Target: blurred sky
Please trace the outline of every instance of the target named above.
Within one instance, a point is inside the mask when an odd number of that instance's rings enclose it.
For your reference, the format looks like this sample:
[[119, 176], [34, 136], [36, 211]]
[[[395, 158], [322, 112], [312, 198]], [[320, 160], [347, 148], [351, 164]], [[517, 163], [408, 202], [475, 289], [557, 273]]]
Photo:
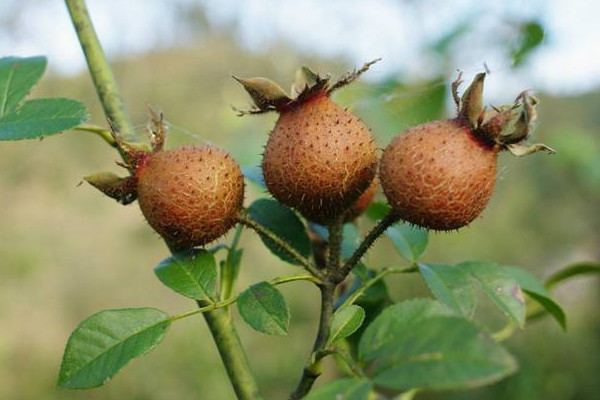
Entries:
[[[329, 1], [307, 0], [300, 1], [286, 0], [170, 0], [87, 0], [101, 40], [110, 56], [119, 57], [176, 45], [192, 44], [202, 33], [182, 21], [192, 5], [199, 4], [204, 7], [201, 13], [212, 27], [234, 30], [240, 43], [249, 49], [260, 52], [283, 40], [300, 51], [327, 57], [343, 57], [357, 65], [377, 57], [384, 57], [377, 70], [380, 75], [400, 73], [411, 78], [426, 78], [439, 73], [440, 63], [424, 48], [461, 26], [468, 26], [468, 31], [452, 49], [451, 69], [460, 69], [469, 75], [482, 70], [483, 62], [498, 76], [510, 72], [510, 85], [506, 79], [496, 79], [496, 87], [488, 87], [489, 92], [514, 91], [514, 87], [531, 87], [555, 94], [574, 94], [595, 89], [600, 83], [600, 5], [597, 0], [516, 0], [494, 1], [464, 0], [333, 0]], [[1, 0], [0, 6], [0, 55], [22, 55], [44, 54], [49, 57], [51, 70], [63, 74], [79, 73], [86, 66], [62, 1], [28, 0]], [[545, 43], [519, 72], [509, 71], [510, 60], [502, 50], [518, 39], [513, 25], [534, 19], [539, 20], [546, 28]]]

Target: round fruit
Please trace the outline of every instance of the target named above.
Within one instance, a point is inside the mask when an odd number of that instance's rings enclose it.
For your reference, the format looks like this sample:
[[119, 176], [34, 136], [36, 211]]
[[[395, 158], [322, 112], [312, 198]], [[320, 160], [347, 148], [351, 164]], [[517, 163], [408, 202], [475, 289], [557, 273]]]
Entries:
[[384, 151], [380, 164], [380, 181], [388, 201], [396, 214], [402, 219], [422, 227], [435, 230], [449, 230], [461, 228], [475, 219], [486, 206], [492, 194], [496, 176], [496, 163], [499, 147], [476, 136], [466, 121], [460, 117], [456, 119], [431, 122], [408, 129], [404, 134], [396, 137]]
[[262, 166], [266, 185], [270, 193], [279, 201], [298, 210], [308, 219], [325, 225], [338, 217], [369, 187], [376, 173], [377, 159], [377, 150], [371, 133], [361, 120], [331, 101], [327, 92], [323, 92], [315, 96], [297, 103], [290, 108], [281, 110], [279, 119], [270, 135], [263, 157]]
[[370, 206], [374, 198], [377, 191], [378, 185], [377, 179], [373, 179], [371, 184], [352, 204], [346, 211], [344, 215], [344, 222], [348, 222], [353, 220], [363, 214], [366, 209]]
[[140, 163], [135, 173], [137, 180], [137, 194], [140, 207], [149, 224], [160, 234], [171, 247], [181, 250], [204, 245], [222, 236], [236, 223], [236, 218], [242, 206], [244, 191], [243, 177], [239, 166], [225, 151], [209, 146], [196, 146], [149, 153]]

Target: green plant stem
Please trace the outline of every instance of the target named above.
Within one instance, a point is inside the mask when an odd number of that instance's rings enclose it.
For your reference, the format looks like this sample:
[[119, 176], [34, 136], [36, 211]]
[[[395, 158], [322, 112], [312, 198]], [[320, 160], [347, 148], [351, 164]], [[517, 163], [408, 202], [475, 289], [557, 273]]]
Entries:
[[221, 269], [220, 280], [220, 295], [222, 300], [230, 297], [235, 285], [239, 271], [239, 259], [236, 260], [236, 256], [237, 250], [243, 229], [244, 226], [237, 224], [233, 240], [228, 252], [227, 257]]
[[502, 329], [496, 332], [491, 335], [493, 339], [497, 342], [501, 342], [506, 340], [510, 338], [514, 333], [516, 331], [517, 327], [513, 322], [509, 321]]
[[345, 278], [355, 265], [359, 262], [366, 252], [381, 235], [391, 226], [399, 220], [399, 217], [392, 212], [390, 212], [367, 234], [359, 246], [341, 269], [340, 277]]
[[279, 246], [302, 265], [303, 269], [304, 268], [314, 276], [321, 279], [323, 278], [322, 272], [312, 263], [305, 257], [303, 256], [287, 242], [269, 229], [250, 217], [244, 209], [238, 216], [238, 222], [257, 232], [257, 233], [266, 237]]
[[332, 351], [337, 357], [345, 363], [347, 367], [349, 372], [355, 377], [364, 379], [365, 375], [361, 368], [355, 360], [349, 355], [342, 351], [336, 349]]
[[317, 378], [321, 375], [322, 369], [321, 361], [322, 357], [317, 356], [325, 349], [330, 330], [333, 313], [333, 306], [334, 294], [336, 285], [331, 283], [325, 283], [320, 286], [321, 294], [321, 305], [319, 326], [317, 334], [310, 358], [303, 370], [302, 376], [296, 388], [290, 396], [290, 400], [298, 400], [305, 396], [311, 389]]
[[[234, 390], [239, 400], [251, 400], [262, 399], [255, 379], [251, 371], [247, 357], [227, 308], [226, 307], [203, 313], [203, 315], [210, 330]], [[202, 308], [205, 304], [199, 300], [198, 305]]]
[[133, 140], [134, 136], [134, 129], [126, 113], [118, 85], [116, 81], [112, 70], [107, 60], [97, 36], [84, 0], [65, 0], [69, 13], [80, 43], [86, 58], [87, 64], [97, 92], [108, 120], [116, 132], [129, 140]]
[[98, 126], [87, 124], [83, 124], [74, 128], [74, 130], [88, 132], [96, 134], [100, 137], [112, 147], [118, 148], [117, 142], [114, 138], [111, 132], [104, 128]]
[[[207, 305], [205, 305], [200, 308], [176, 315], [171, 317], [171, 321], [175, 321], [189, 317], [198, 314], [226, 307], [236, 302], [240, 295], [238, 294], [218, 302], [206, 301]], [[270, 280], [270, 283], [274, 285], [278, 285], [296, 281], [308, 281], [320, 285], [322, 282], [317, 278], [311, 275], [305, 274], [300, 274], [284, 277], [278, 277]]]
[[388, 267], [381, 270], [372, 278], [367, 281], [357, 290], [344, 301], [338, 308], [338, 310], [353, 304], [356, 301], [372, 286], [387, 275], [397, 273], [406, 273], [418, 271], [416, 265], [412, 265], [407, 267]]
[[420, 391], [420, 389], [416, 388], [405, 392], [396, 398], [398, 400], [413, 400], [417, 393], [418, 394]]

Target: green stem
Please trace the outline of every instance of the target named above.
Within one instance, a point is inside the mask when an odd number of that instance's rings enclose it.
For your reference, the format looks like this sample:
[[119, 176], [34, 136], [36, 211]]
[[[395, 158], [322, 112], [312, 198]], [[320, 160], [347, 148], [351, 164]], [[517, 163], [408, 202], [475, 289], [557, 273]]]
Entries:
[[513, 323], [509, 321], [502, 329], [496, 332], [491, 335], [493, 339], [497, 342], [501, 342], [506, 340], [508, 339], [513, 335], [517, 328], [517, 326]]
[[220, 295], [222, 300], [230, 297], [235, 285], [239, 271], [239, 258], [237, 258], [237, 249], [243, 228], [243, 226], [238, 224], [236, 227], [235, 233], [225, 261], [221, 269], [220, 280], [220, 287], [221, 291]]
[[244, 209], [238, 216], [238, 222], [252, 229], [261, 235], [267, 238], [280, 247], [301, 264], [303, 268], [304, 268], [314, 276], [318, 278], [323, 278], [322, 272], [316, 268], [316, 266], [303, 256], [287, 242], [269, 229], [250, 217]]
[[417, 271], [417, 267], [414, 265], [412, 265], [408, 267], [391, 267], [385, 268], [379, 271], [374, 277], [367, 281], [357, 290], [344, 301], [338, 308], [338, 310], [353, 304], [357, 300], [372, 286], [387, 275], [397, 273], [405, 273]]
[[321, 357], [317, 356], [325, 350], [330, 330], [333, 313], [333, 307], [334, 293], [336, 284], [326, 283], [320, 286], [321, 294], [321, 306], [319, 327], [310, 358], [303, 370], [302, 376], [299, 383], [294, 391], [290, 396], [290, 400], [298, 400], [305, 396], [311, 389], [317, 378], [321, 375], [322, 369]]
[[111, 132], [104, 128], [98, 126], [87, 124], [83, 124], [74, 128], [74, 130], [88, 132], [93, 133], [99, 136], [112, 147], [118, 148], [118, 145]]
[[401, 394], [397, 399], [398, 400], [413, 400], [416, 395], [417, 394], [421, 391], [419, 390], [421, 389], [415, 388]]
[[84, 0], [65, 0], [69, 13], [80, 43], [86, 58], [87, 64], [97, 92], [109, 122], [121, 136], [130, 140], [134, 140], [134, 130], [132, 125], [127, 116], [119, 89], [112, 70], [107, 60], [92, 24], [91, 19]]
[[[247, 357], [227, 308], [220, 308], [203, 314], [213, 338], [235, 392], [239, 400], [251, 400], [262, 399], [257, 386], [256, 381], [251, 371]], [[199, 301], [198, 306], [203, 307], [203, 303]]]
[[[200, 308], [176, 315], [171, 317], [171, 321], [175, 321], [189, 317], [198, 314], [226, 307], [236, 302], [239, 297], [239, 293], [219, 302], [212, 302], [209, 300], [206, 301], [206, 305]], [[277, 285], [302, 280], [312, 282], [318, 285], [322, 283], [319, 279], [311, 275], [305, 274], [300, 274], [284, 277], [278, 277], [270, 280], [270, 284]]]
[[373, 244], [386, 230], [388, 228], [398, 221], [400, 219], [392, 212], [390, 212], [369, 232], [350, 258], [345, 263], [341, 270], [341, 274], [343, 277], [347, 276], [354, 266], [359, 262], [366, 252]]

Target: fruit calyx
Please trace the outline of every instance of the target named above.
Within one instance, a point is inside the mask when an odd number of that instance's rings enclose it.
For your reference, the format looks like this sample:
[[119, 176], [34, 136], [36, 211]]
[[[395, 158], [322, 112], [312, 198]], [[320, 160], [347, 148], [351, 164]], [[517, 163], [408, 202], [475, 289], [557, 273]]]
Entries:
[[313, 99], [323, 96], [327, 96], [336, 90], [352, 82], [369, 69], [369, 67], [382, 59], [379, 58], [366, 63], [359, 69], [347, 73], [332, 84], [330, 76], [321, 76], [304, 65], [296, 72], [295, 79], [289, 94], [280, 86], [272, 80], [262, 77], [248, 78], [232, 77], [241, 84], [248, 93], [254, 102], [254, 106], [246, 110], [234, 108], [239, 116], [250, 114], [258, 114], [267, 113], [272, 111], [283, 112]]
[[527, 142], [536, 124], [538, 99], [525, 91], [521, 92], [512, 104], [503, 105], [499, 107], [492, 106], [490, 111], [483, 104], [483, 90], [486, 73], [478, 73], [461, 97], [458, 93], [458, 89], [462, 81], [462, 75], [460, 71], [457, 78], [452, 85], [452, 94], [458, 109], [457, 119], [464, 121], [471, 129], [475, 136], [485, 144], [493, 147], [498, 150], [507, 150], [517, 156], [522, 156], [545, 150], [551, 154], [556, 153], [553, 149], [541, 143], [531, 144]]
[[164, 147], [167, 129], [167, 125], [162, 112], [154, 110], [148, 103], [147, 108], [150, 115], [147, 129], [148, 137], [147, 142], [130, 142], [126, 141], [113, 129], [111, 133], [115, 141], [117, 149], [122, 156], [124, 162], [117, 162], [118, 165], [128, 170], [129, 175], [125, 177], [121, 177], [111, 172], [103, 172], [87, 176], [82, 179], [87, 182], [106, 195], [125, 205], [132, 203], [137, 199], [137, 178], [140, 170], [144, 165], [150, 155], [162, 151]]

